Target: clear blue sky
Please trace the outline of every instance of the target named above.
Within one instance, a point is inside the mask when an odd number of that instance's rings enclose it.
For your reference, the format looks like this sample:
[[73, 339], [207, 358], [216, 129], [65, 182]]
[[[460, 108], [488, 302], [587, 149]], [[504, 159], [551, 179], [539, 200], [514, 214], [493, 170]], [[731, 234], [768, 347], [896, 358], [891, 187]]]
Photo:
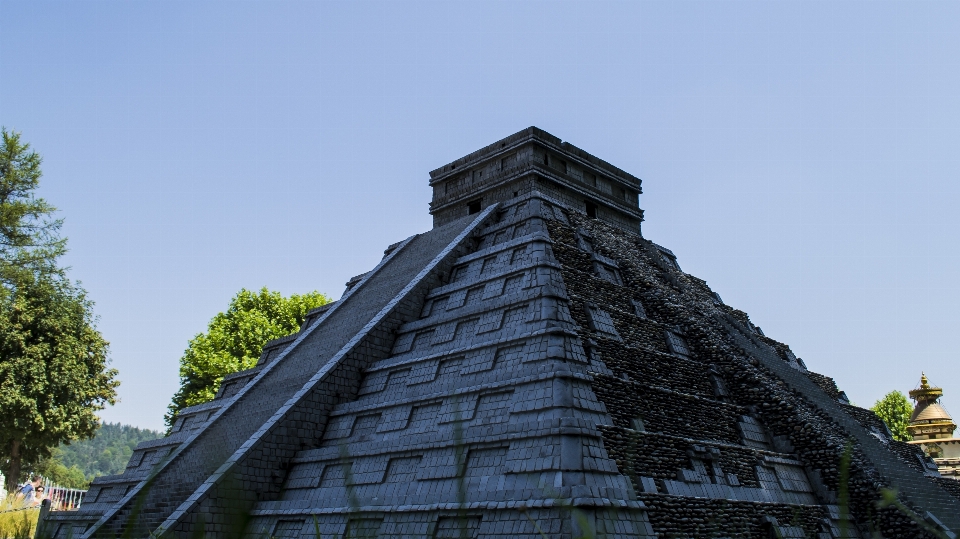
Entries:
[[0, 2], [0, 124], [18, 130], [44, 157], [43, 196], [60, 208], [71, 249], [66, 261], [90, 293], [122, 381], [119, 404], [103, 412], [104, 419], [157, 429], [178, 381], [178, 359], [187, 343], [239, 289], [267, 286], [287, 294], [317, 289], [338, 298], [347, 279], [374, 266], [388, 244], [430, 228], [428, 171], [523, 128], [534, 124], [644, 179], [645, 235], [675, 251], [684, 270], [707, 280], [727, 303], [747, 311], [767, 334], [790, 345], [813, 370], [833, 376], [857, 404], [868, 405], [891, 389], [910, 390], [924, 371], [946, 390], [945, 405], [960, 412], [958, 241], [960, 237], [960, 2], [399, 2]]

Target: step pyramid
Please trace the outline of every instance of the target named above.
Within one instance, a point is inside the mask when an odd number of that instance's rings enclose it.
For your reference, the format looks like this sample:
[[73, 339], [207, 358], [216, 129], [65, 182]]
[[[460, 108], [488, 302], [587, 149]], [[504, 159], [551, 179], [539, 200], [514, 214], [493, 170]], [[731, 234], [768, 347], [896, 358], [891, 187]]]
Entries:
[[351, 280], [340, 300], [311, 312], [299, 333], [269, 343], [255, 368], [226, 377], [214, 401], [183, 410], [167, 437], [139, 445], [122, 475], [97, 478], [78, 512], [44, 512], [38, 534], [53, 537], [389, 537], [408, 538], [743, 537], [951, 537], [960, 527], [960, 482], [940, 477], [935, 464], [914, 446], [894, 440], [873, 412], [852, 406], [830, 378], [809, 371], [787, 346], [765, 336], [744, 313], [729, 306], [701, 280], [682, 271], [673, 252], [642, 237], [639, 179], [533, 126], [431, 172], [433, 229], [390, 246], [376, 268]]

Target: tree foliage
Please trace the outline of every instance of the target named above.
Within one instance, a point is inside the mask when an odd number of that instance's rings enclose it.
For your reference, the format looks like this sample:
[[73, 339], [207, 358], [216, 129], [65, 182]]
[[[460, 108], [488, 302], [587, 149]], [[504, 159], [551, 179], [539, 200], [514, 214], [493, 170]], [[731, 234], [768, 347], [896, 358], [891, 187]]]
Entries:
[[21, 141], [21, 134], [0, 128], [0, 280], [9, 287], [26, 273], [42, 273], [57, 272], [56, 259], [66, 251], [66, 240], [58, 235], [63, 220], [52, 218], [56, 208], [34, 194], [41, 176], [41, 157], [26, 144]]
[[75, 465], [67, 467], [61, 460], [61, 452], [60, 448], [55, 448], [50, 457], [42, 460], [34, 467], [34, 472], [44, 477], [46, 483], [61, 487], [79, 489], [85, 489], [89, 486], [90, 481], [79, 467]]
[[330, 302], [328, 297], [316, 291], [301, 295], [294, 294], [286, 298], [279, 293], [265, 287], [258, 291], [243, 289], [232, 299], [226, 311], [219, 313], [210, 321], [206, 333], [196, 335], [190, 342], [180, 361], [181, 387], [173, 398], [165, 419], [168, 426], [172, 425], [179, 411], [187, 407], [203, 403], [213, 399], [223, 378], [228, 374], [251, 368], [255, 365], [265, 344], [271, 340], [296, 332], [304, 321], [307, 311]]
[[40, 275], [30, 279], [20, 278], [16, 287], [0, 300], [0, 446], [5, 456], [2, 465], [9, 484], [19, 479], [22, 463], [37, 463], [51, 455], [51, 450], [67, 440], [91, 437], [100, 423], [95, 413], [116, 398], [116, 370], [107, 368], [108, 344], [96, 329], [90, 302], [81, 288], [56, 275]]
[[20, 134], [0, 128], [0, 465], [10, 490], [22, 477], [23, 465], [36, 469], [61, 442], [92, 436], [98, 424], [96, 412], [116, 399], [116, 371], [107, 368], [108, 344], [97, 330], [91, 302], [79, 284], [70, 282], [57, 259], [66, 251], [66, 239], [59, 236], [62, 220], [54, 218], [55, 208], [35, 194], [41, 175], [41, 158], [20, 140]]
[[882, 419], [896, 440], [903, 441], [908, 441], [912, 439], [907, 429], [913, 409], [905, 395], [899, 391], [894, 390], [885, 395], [882, 399], [878, 400], [871, 409]]
[[[135, 448], [140, 443], [158, 438], [163, 434], [159, 432], [116, 423], [102, 423], [92, 438], [84, 440], [74, 441], [63, 444], [55, 450], [50, 463], [51, 468], [61, 467], [67, 471], [78, 470], [83, 483], [88, 483], [98, 476], [119, 474], [123, 472]], [[42, 469], [37, 471], [47, 477], [53, 477]], [[61, 486], [69, 486], [66, 482], [61, 482]]]

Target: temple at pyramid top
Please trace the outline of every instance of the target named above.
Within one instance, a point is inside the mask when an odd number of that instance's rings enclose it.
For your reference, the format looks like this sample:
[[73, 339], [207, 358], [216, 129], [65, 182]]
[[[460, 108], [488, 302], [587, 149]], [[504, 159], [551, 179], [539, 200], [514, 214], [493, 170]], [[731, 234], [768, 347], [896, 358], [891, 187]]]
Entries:
[[640, 179], [536, 127], [530, 127], [430, 172], [433, 197], [430, 208], [435, 228], [467, 215], [477, 213], [490, 205], [535, 192], [544, 193], [572, 208], [578, 209], [588, 215], [623, 229], [639, 233], [644, 211], [639, 208], [639, 196], [642, 192]]

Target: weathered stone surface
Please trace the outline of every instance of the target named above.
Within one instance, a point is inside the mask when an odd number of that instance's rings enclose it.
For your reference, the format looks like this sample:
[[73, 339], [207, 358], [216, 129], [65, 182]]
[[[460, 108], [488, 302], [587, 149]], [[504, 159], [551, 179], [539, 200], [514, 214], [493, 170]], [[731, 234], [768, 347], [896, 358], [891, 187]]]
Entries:
[[[872, 412], [849, 406], [831, 379], [808, 371], [787, 346], [764, 336], [745, 314], [726, 305], [703, 281], [682, 272], [674, 253], [641, 237], [640, 180], [536, 128], [530, 128], [432, 172], [434, 230], [389, 247], [378, 268], [351, 280], [343, 299], [317, 313], [298, 335], [269, 343], [255, 369], [227, 377], [215, 401], [183, 411], [171, 436], [138, 447], [124, 475], [96, 480], [82, 511], [49, 515], [42, 530], [59, 538], [121, 535], [187, 537], [201, 529], [209, 536], [379, 537], [571, 538], [576, 537], [837, 537], [842, 526], [839, 493], [848, 492], [852, 536], [931, 537], [930, 528], [960, 529], [960, 489], [926, 473], [908, 445], [892, 441]], [[881, 488], [895, 488], [904, 509], [877, 508]], [[848, 480], [840, 489], [845, 451], [849, 457]]]

